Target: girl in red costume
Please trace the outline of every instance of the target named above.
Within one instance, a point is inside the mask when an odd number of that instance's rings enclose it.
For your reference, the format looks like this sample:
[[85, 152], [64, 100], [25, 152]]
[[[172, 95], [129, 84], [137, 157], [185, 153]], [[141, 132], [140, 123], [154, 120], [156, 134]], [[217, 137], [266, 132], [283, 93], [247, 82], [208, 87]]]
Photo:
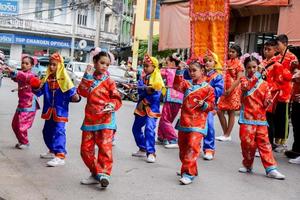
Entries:
[[266, 171], [267, 178], [268, 177], [281, 180], [286, 178], [277, 169], [277, 164], [274, 158], [271, 145], [269, 141], [268, 134], [266, 114], [266, 110], [272, 105], [272, 99], [270, 87], [267, 82], [263, 81], [261, 74], [257, 70], [259, 64], [259, 60], [256, 53], [245, 58], [244, 65], [246, 69], [246, 76], [241, 78], [241, 88], [243, 92], [241, 101], [242, 103], [239, 122], [240, 126], [240, 136], [243, 159], [243, 166], [238, 171], [242, 173], [251, 173], [256, 149], [258, 149], [262, 163]]
[[[81, 181], [82, 184], [96, 184], [100, 182], [102, 187], [106, 187], [108, 186], [112, 168], [113, 161], [112, 152], [112, 144], [114, 132], [116, 129], [116, 125], [115, 112], [120, 108], [122, 103], [120, 95], [117, 90], [115, 82], [107, 75], [107, 70], [111, 62], [111, 56], [105, 52], [100, 52], [93, 57], [94, 67], [90, 65], [87, 68], [84, 76], [78, 88], [78, 93], [82, 96], [87, 98], [87, 104], [85, 108], [85, 117], [81, 129], [82, 131], [81, 156], [84, 162], [91, 172], [91, 176]], [[98, 158], [95, 157], [95, 143], [98, 147]]]
[[[225, 80], [225, 86], [224, 90], [225, 90], [224, 94], [220, 98], [218, 105], [218, 115], [223, 131], [223, 135], [216, 137], [216, 140], [223, 141], [231, 141], [231, 133], [234, 126], [235, 120], [235, 111], [239, 110], [241, 104], [240, 99], [241, 95], [240, 86], [240, 78], [243, 74], [244, 68], [239, 59], [241, 55], [241, 48], [237, 45], [232, 45], [229, 49], [229, 59], [226, 63]], [[225, 112], [229, 113], [228, 114], [228, 122], [225, 117]]]
[[184, 95], [180, 119], [176, 125], [176, 129], [179, 130], [178, 136], [179, 152], [180, 159], [182, 163], [181, 172], [181, 178], [179, 181], [184, 185], [192, 183], [194, 177], [198, 175], [197, 166], [197, 159], [199, 156], [201, 147], [200, 147], [202, 139], [207, 133], [207, 119], [208, 113], [214, 109], [214, 104], [215, 100], [214, 89], [205, 81], [204, 72], [204, 66], [195, 61], [190, 64], [189, 68], [189, 72], [191, 79], [190, 81], [185, 80], [183, 76], [184, 72], [183, 67], [179, 66], [175, 76], [173, 88], [178, 91], [183, 93]]

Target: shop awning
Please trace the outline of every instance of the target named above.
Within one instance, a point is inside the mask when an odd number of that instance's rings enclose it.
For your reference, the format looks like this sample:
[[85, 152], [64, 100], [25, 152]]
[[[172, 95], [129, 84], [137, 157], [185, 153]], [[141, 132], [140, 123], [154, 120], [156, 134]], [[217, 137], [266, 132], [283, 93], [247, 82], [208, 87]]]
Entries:
[[300, 14], [299, 9], [300, 11], [300, 1], [298, 0], [294, 0], [290, 3], [292, 3], [292, 6], [288, 7], [284, 7], [280, 8], [280, 14], [279, 21], [278, 34], [286, 34], [289, 38], [289, 44], [296, 46], [300, 46], [300, 28], [299, 24]]

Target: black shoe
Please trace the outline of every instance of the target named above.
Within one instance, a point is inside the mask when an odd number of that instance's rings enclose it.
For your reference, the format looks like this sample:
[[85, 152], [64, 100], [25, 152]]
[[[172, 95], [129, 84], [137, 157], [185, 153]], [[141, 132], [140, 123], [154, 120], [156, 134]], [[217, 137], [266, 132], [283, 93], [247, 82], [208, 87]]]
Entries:
[[293, 150], [288, 150], [290, 151], [286, 151], [285, 154], [288, 158], [294, 159], [298, 157], [299, 155], [300, 157], [300, 153], [292, 151]]

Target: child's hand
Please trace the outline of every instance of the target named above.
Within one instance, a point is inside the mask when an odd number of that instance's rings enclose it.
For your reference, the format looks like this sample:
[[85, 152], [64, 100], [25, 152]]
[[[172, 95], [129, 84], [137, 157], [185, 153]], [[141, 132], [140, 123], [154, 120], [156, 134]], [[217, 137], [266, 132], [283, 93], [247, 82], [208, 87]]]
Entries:
[[93, 65], [89, 64], [86, 69], [85, 72], [85, 73], [89, 75], [93, 75], [94, 71], [93, 68], [95, 67]]
[[204, 101], [203, 100], [199, 100], [198, 103], [201, 108], [204, 104]]
[[269, 107], [273, 102], [272, 99], [267, 99], [266, 101], [265, 99], [264, 105], [265, 107]]
[[108, 103], [109, 104], [106, 104], [103, 110], [101, 111], [105, 113], [110, 113], [114, 111], [114, 106], [112, 104]]
[[183, 70], [185, 67], [185, 65], [182, 61], [178, 66], [177, 70], [178, 69], [179, 70]]

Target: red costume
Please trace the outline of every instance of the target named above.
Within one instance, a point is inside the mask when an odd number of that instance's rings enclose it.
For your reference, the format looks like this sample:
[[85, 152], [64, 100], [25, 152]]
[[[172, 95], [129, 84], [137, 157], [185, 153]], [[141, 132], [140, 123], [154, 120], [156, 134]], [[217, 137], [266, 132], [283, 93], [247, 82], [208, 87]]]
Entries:
[[[184, 71], [182, 70], [177, 70], [174, 82], [173, 88], [180, 92], [184, 93], [184, 98], [181, 112], [181, 116], [176, 126], [179, 131], [179, 141], [180, 159], [182, 163], [181, 174], [183, 176], [189, 176], [191, 179], [198, 174], [197, 169], [197, 159], [199, 155], [200, 151], [200, 146], [202, 138], [207, 134], [207, 118], [208, 112], [214, 110], [214, 105], [215, 99], [214, 90], [208, 83], [201, 80], [195, 83], [190, 82], [184, 79], [183, 75]], [[201, 106], [199, 106], [199, 101], [203, 100], [204, 104]]]
[[[221, 96], [218, 106], [219, 109], [224, 111], [231, 110], [238, 110], [240, 109], [241, 101], [240, 103], [241, 94], [240, 85], [239, 85], [234, 89], [233, 89], [231, 93], [226, 96]], [[225, 92], [227, 91], [238, 78], [238, 73], [243, 72], [244, 68], [242, 64], [238, 58], [234, 58], [236, 59], [231, 59], [226, 62], [226, 66], [225, 79]]]
[[[85, 109], [85, 118], [81, 130], [83, 130], [81, 148], [81, 155], [84, 162], [94, 176], [102, 176], [104, 175], [109, 176], [111, 172], [113, 160], [112, 155], [112, 145], [113, 135], [116, 128], [115, 111], [121, 107], [121, 98], [117, 90], [115, 82], [106, 75], [95, 75], [93, 76], [85, 74], [78, 88], [78, 94], [87, 98], [87, 103]], [[113, 112], [106, 112], [102, 110], [108, 105], [113, 106]], [[94, 149], [96, 143], [99, 149], [97, 159], [95, 156]]]
[[[291, 96], [292, 90], [292, 81], [287, 79], [285, 85], [282, 86], [276, 107], [274, 118], [275, 126], [275, 140], [276, 144], [281, 145], [285, 148], [287, 139], [288, 139], [289, 133], [289, 119], [290, 111], [289, 104]], [[282, 62], [283, 67], [288, 70], [289, 70], [291, 74], [297, 66], [298, 61], [296, 56], [292, 53], [288, 51], [287, 51], [283, 60], [282, 59], [283, 57], [280, 53], [276, 58], [278, 62]], [[277, 150], [280, 151], [282, 150]]]
[[243, 164], [245, 168], [252, 169], [256, 149], [258, 149], [260, 154], [262, 163], [267, 173], [275, 169], [277, 165], [272, 153], [272, 148], [269, 141], [268, 135], [266, 115], [266, 108], [268, 107], [268, 103], [272, 98], [270, 89], [268, 83], [262, 80], [259, 73], [257, 73], [250, 79], [243, 77], [241, 79], [241, 87], [244, 92], [242, 98], [242, 106], [241, 106], [239, 123], [240, 125], [240, 135], [241, 145], [243, 157]]
[[[266, 73], [265, 72], [266, 79], [271, 89], [272, 94], [273, 98], [277, 92], [279, 92], [276, 101], [283, 102], [289, 102], [289, 101], [291, 94], [291, 85], [292, 75], [289, 70], [288, 70], [282, 65], [278, 62], [276, 57], [274, 57], [269, 60], [263, 60], [261, 64], [264, 68], [267, 67], [267, 69], [265, 69]], [[272, 106], [270, 106], [268, 111], [272, 112]]]

